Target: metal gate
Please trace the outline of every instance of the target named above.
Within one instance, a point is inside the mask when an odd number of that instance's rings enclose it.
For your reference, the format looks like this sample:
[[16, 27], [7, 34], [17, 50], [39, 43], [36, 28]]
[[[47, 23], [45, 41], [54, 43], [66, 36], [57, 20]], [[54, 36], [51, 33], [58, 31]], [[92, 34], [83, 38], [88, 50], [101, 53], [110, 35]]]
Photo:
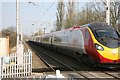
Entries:
[[29, 49], [28, 52], [22, 54], [24, 55], [21, 56], [22, 64], [19, 64], [18, 61], [18, 57], [20, 57], [16, 54], [12, 54], [8, 56], [2, 57], [0, 57], [0, 79], [5, 78], [13, 78], [26, 76], [30, 76], [32, 73], [32, 53]]

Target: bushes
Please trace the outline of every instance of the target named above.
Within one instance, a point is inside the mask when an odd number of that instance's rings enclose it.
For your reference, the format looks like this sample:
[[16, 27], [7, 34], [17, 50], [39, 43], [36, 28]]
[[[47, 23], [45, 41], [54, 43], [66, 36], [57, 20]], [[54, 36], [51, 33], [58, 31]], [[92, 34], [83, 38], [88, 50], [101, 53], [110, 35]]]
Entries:
[[9, 36], [10, 49], [11, 48], [13, 47], [16, 46], [16, 39], [17, 37], [16, 32], [16, 28], [14, 27], [9, 27], [7, 28], [2, 30], [2, 37], [6, 37]]

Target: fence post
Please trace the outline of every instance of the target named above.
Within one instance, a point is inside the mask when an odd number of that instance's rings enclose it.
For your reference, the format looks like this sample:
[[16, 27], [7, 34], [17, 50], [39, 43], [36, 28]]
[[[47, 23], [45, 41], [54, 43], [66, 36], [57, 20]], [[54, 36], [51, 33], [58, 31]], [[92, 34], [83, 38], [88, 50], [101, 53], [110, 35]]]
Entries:
[[32, 53], [30, 49], [28, 49], [28, 51], [30, 58], [29, 56], [30, 60], [30, 75], [32, 75]]

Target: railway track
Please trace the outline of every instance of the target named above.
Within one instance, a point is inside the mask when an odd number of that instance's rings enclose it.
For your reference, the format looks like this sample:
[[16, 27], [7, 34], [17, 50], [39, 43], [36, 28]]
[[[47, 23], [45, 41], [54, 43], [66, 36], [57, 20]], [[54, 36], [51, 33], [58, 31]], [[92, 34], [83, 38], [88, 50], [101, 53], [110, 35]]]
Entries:
[[[111, 71], [108, 71], [98, 70], [98, 72], [96, 75], [95, 71], [77, 71], [75, 68], [71, 67], [68, 65], [59, 60], [45, 52], [43, 52], [43, 51], [39, 49], [39, 47], [34, 44], [30, 43], [28, 43], [32, 48], [35, 52], [43, 61], [48, 67], [50, 70], [51, 68], [51, 71], [55, 72], [56, 68], [48, 63], [43, 57], [46, 56], [47, 59], [54, 61], [54, 63], [59, 64], [59, 66], [63, 66], [63, 67], [67, 68], [73, 72], [78, 74], [79, 75], [83, 78], [89, 80], [92, 78], [99, 78], [100, 76], [100, 74], [102, 74], [110, 77], [107, 78], [111, 78], [113, 80], [113, 79], [118, 80], [120, 79], [119, 75], [119, 71], [117, 71], [116, 70], [116, 75], [117, 73], [118, 72], [118, 76], [117, 76], [113, 74], [111, 74]], [[41, 55], [39, 55], [38, 52], [41, 53], [43, 54]], [[98, 74], [99, 72], [99, 76]]]
[[[41, 58], [41, 59], [45, 64], [48, 68], [47, 70], [50, 71], [51, 69], [51, 71], [55, 72], [55, 69], [47, 62], [46, 61], [43, 57], [42, 59], [42, 56], [37, 53], [36, 49], [36, 47], [39, 52], [39, 49], [35, 46], [28, 42], [28, 43], [30, 46], [31, 47], [35, 47], [33, 48], [32, 48], [35, 53], [36, 53], [39, 58]], [[43, 55], [45, 55], [44, 53]], [[48, 70], [49, 68], [50, 70]], [[41, 51], [40, 50], [40, 52], [41, 52]], [[47, 56], [48, 56], [48, 55], [47, 54]], [[35, 72], [36, 72], [36, 71], [35, 70]]]

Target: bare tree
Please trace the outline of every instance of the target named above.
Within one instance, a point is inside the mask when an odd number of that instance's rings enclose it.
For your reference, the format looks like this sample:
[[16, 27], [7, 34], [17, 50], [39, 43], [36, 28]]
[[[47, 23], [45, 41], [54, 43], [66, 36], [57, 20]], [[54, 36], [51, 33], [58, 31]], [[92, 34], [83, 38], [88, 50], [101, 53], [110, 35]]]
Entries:
[[[106, 20], [106, 2], [100, 2], [94, 3], [90, 2], [92, 3], [87, 3], [82, 9], [81, 11], [77, 11], [76, 13], [75, 9], [76, 5], [75, 7], [75, 2], [72, 1], [74, 0], [69, 0], [67, 8], [67, 13], [65, 17], [64, 24], [65, 28], [68, 28], [73, 26], [77, 24], [78, 25], [82, 25], [97, 21], [100, 22], [105, 22]], [[120, 27], [120, 0], [117, 1], [119, 2], [112, 1], [110, 4], [110, 22], [113, 27], [119, 30], [120, 30], [119, 25]], [[78, 4], [77, 6], [79, 6]]]
[[111, 21], [110, 21], [113, 26], [115, 26], [116, 29], [118, 29], [117, 22], [119, 20], [120, 16], [120, 1], [118, 2], [111, 2], [111, 8], [110, 6], [111, 10], [110, 8], [111, 15], [110, 13], [111, 19]]
[[[77, 16], [78, 20], [77, 24], [79, 25], [83, 25], [86, 24], [97, 21], [104, 22], [105, 16], [104, 11], [101, 7], [100, 8], [98, 4], [91, 3], [87, 3], [83, 9], [82, 7], [82, 11], [80, 11], [76, 14], [79, 14]], [[104, 19], [103, 20], [103, 18], [104, 18]]]
[[56, 24], [57, 27], [56, 28], [57, 31], [61, 30], [63, 26], [63, 23], [64, 13], [65, 15], [64, 10], [64, 4], [63, 0], [59, 0], [57, 7], [57, 11], [56, 15], [57, 19]]
[[[117, 29], [119, 29], [118, 25], [119, 27], [118, 23], [120, 20], [120, 0], [115, 1], [117, 2], [114, 1], [110, 2], [110, 22], [113, 27]], [[103, 2], [104, 6], [106, 6], [106, 4], [107, 3]], [[119, 22], [119, 24], [120, 24], [120, 23]]]
[[42, 29], [38, 29], [38, 31], [34, 33], [34, 36], [38, 36], [42, 34], [43, 34], [43, 33]]
[[76, 9], [75, 11], [76, 7], [75, 9], [76, 2], [73, 1], [75, 0], [69, 0], [67, 8], [67, 12], [65, 21], [64, 25], [66, 29], [67, 28], [71, 27], [75, 25], [75, 20], [74, 22], [76, 14]]
[[16, 47], [16, 28], [14, 27], [9, 27], [7, 28], [2, 30], [2, 37], [6, 37], [9, 36], [10, 40], [10, 48], [14, 47], [15, 45]]

